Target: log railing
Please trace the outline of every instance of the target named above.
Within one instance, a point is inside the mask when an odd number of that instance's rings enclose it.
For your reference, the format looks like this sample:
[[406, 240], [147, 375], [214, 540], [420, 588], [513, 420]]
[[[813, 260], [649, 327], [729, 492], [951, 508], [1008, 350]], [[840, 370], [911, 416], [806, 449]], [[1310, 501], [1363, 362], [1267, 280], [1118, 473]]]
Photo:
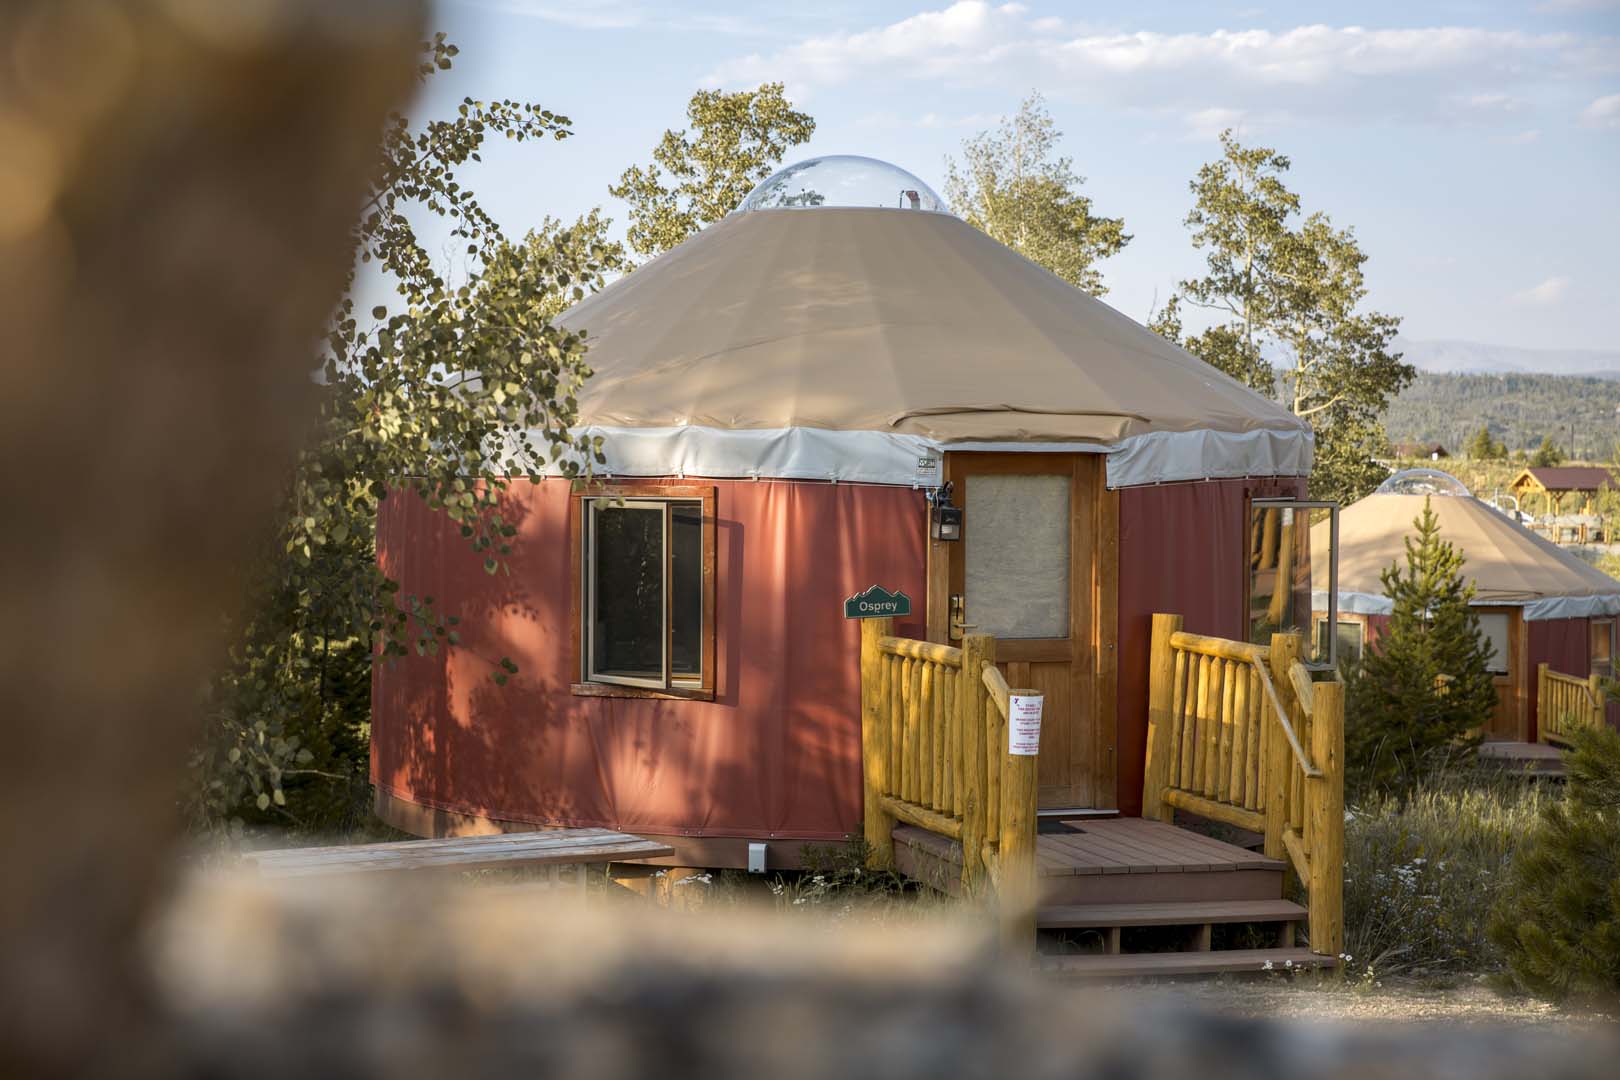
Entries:
[[1313, 682], [1299, 659], [1303, 641], [1296, 635], [1274, 634], [1269, 647], [1182, 632], [1181, 615], [1154, 615], [1150, 665], [1148, 746], [1144, 780], [1144, 816], [1170, 821], [1176, 808], [1264, 835], [1266, 855], [1289, 860], [1306, 890], [1311, 950], [1334, 957], [1342, 949], [1343, 805], [1343, 685], [1337, 681]]
[[[865, 836], [875, 866], [894, 866], [893, 827], [902, 821], [961, 842], [961, 890], [964, 895], [986, 895], [992, 888], [1005, 899], [1033, 894], [1035, 877], [1036, 757], [1008, 753], [1007, 712], [1011, 691], [994, 665], [995, 639], [988, 635], [966, 635], [960, 648], [893, 636], [893, 619], [865, 619], [861, 625], [861, 697]], [[1033, 942], [1033, 909], [1027, 914], [1029, 942]], [[1020, 920], [1026, 919], [1021, 901], [1016, 906]]]
[[1547, 663], [1538, 665], [1537, 700], [1537, 740], [1542, 743], [1568, 745], [1572, 732], [1587, 727], [1601, 727], [1605, 722], [1605, 693], [1600, 676], [1594, 675], [1584, 678], [1566, 675], [1551, 670]]

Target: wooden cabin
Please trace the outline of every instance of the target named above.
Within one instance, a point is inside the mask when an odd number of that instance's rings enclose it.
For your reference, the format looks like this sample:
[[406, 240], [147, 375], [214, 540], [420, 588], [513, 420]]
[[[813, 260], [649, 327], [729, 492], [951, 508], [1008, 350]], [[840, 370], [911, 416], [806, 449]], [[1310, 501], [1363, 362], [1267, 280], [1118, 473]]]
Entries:
[[[975, 634], [994, 640], [994, 668], [1007, 684], [1042, 694], [1037, 813], [1054, 822], [1098, 821], [1058, 863], [1102, 888], [1101, 866], [1138, 875], [1134, 900], [1281, 901], [1282, 862], [1209, 841], [1197, 867], [1229, 865], [1185, 897], [1168, 888], [1190, 864], [1159, 799], [1142, 823], [1149, 740], [1149, 662], [1155, 612], [1176, 616], [1187, 633], [1248, 642], [1256, 604], [1269, 617], [1262, 634], [1308, 626], [1312, 544], [1292, 508], [1303, 497], [1312, 454], [1310, 429], [1295, 416], [954, 217], [916, 176], [869, 158], [821, 158], [789, 167], [761, 184], [735, 213], [577, 305], [560, 322], [587, 335], [594, 375], [579, 392], [579, 432], [602, 439], [593, 480], [514, 485], [502, 513], [518, 528], [508, 574], [488, 576], [449, 522], [409, 494], [386, 499], [379, 519], [378, 558], [392, 576], [461, 618], [459, 645], [376, 668], [371, 768], [381, 818], [414, 833], [599, 825], [666, 840], [680, 866], [793, 868], [805, 842], [840, 842], [863, 822], [861, 619], [845, 618], [845, 600], [893, 605], [893, 636], [954, 654]], [[1256, 578], [1252, 537], [1272, 536], [1267, 576]], [[505, 687], [489, 678], [502, 655], [519, 667]], [[1105, 839], [1123, 821], [1158, 837]]]
[[[1490, 663], [1499, 694], [1498, 709], [1484, 733], [1489, 740], [1535, 744], [1548, 720], [1537, 712], [1541, 668], [1583, 681], [1593, 674], [1612, 678], [1616, 617], [1620, 612], [1620, 582], [1514, 521], [1508, 514], [1470, 496], [1465, 486], [1445, 473], [1422, 469], [1396, 474], [1376, 492], [1340, 512], [1337, 628], [1341, 652], [1354, 656], [1374, 644], [1387, 627], [1392, 606], [1379, 578], [1391, 564], [1404, 565], [1406, 541], [1427, 501], [1439, 521], [1441, 536], [1464, 555], [1464, 572], [1475, 588], [1474, 606], [1491, 653]], [[1317, 635], [1326, 635], [1326, 610], [1319, 593], [1316, 605]]]

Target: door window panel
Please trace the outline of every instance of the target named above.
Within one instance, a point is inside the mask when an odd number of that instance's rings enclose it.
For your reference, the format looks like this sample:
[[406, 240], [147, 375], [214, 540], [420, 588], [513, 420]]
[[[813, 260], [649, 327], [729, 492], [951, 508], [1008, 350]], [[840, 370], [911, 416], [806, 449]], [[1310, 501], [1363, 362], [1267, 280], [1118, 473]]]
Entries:
[[1069, 637], [1071, 486], [1070, 475], [1012, 475], [974, 474], [966, 487], [964, 587], [967, 620], [980, 632], [1008, 639], [1061, 638]]
[[1481, 636], [1487, 644], [1491, 654], [1487, 662], [1487, 669], [1494, 674], [1505, 674], [1509, 673], [1510, 617], [1505, 613], [1480, 613], [1479, 618]]

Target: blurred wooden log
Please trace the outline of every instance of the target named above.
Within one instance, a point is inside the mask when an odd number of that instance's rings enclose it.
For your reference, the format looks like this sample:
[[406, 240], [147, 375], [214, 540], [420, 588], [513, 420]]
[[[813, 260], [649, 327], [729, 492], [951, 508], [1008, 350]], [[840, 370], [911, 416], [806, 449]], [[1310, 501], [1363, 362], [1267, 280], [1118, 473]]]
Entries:
[[218, 620], [240, 593], [247, 555], [263, 532], [310, 411], [310, 379], [324, 322], [339, 298], [350, 261], [349, 238], [386, 114], [410, 93], [423, 29], [419, 2], [255, 2], [41, 0], [0, 6], [0, 317], [6, 390], [0, 396], [0, 460], [4, 460], [7, 528], [0, 532], [0, 577], [9, 616], [0, 623], [0, 672], [7, 747], [0, 757], [0, 816], [8, 824], [6, 883], [0, 902], [0, 1073], [49, 1075], [117, 1036], [142, 999], [128, 975], [137, 926], [171, 869], [178, 800], [203, 666], [218, 647]]

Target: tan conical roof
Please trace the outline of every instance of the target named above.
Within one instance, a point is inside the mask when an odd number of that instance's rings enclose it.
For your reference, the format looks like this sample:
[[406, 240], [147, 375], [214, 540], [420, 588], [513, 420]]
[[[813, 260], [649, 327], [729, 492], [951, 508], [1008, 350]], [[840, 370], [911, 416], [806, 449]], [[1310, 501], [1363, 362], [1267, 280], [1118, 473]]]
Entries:
[[[1443, 539], [1456, 546], [1465, 558], [1463, 572], [1476, 586], [1475, 604], [1525, 605], [1527, 618], [1559, 618], [1620, 612], [1620, 583], [1570, 552], [1523, 527], [1503, 513], [1472, 497], [1435, 495], [1430, 500]], [[1379, 575], [1398, 560], [1404, 568], [1406, 538], [1416, 533], [1414, 521], [1423, 511], [1425, 495], [1376, 493], [1340, 511], [1338, 590], [1341, 610], [1380, 613], [1390, 610]], [[1326, 521], [1313, 526], [1313, 542], [1325, 542]]]
[[[565, 327], [587, 330], [593, 376], [579, 395], [582, 425], [646, 446], [636, 433], [681, 431], [689, 448], [693, 429], [727, 434], [711, 441], [741, 447], [748, 432], [792, 432], [810, 458], [844, 447], [859, 455], [888, 439], [916, 469], [916, 450], [1008, 443], [1106, 450], [1128, 483], [1225, 475], [1301, 475], [1309, 469], [1310, 431], [1298, 418], [956, 218], [942, 213], [856, 208], [770, 209], [732, 215], [577, 305], [560, 319]], [[839, 440], [839, 432], [860, 433], [865, 439]]]

